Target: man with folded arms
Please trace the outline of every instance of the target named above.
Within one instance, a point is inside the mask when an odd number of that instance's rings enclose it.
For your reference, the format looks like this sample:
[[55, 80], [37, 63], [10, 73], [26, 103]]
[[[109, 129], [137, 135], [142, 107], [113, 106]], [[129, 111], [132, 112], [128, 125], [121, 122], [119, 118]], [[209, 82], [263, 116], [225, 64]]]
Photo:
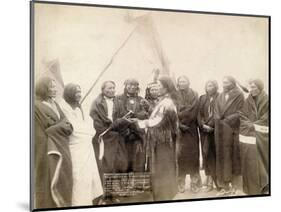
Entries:
[[269, 142], [268, 135], [268, 95], [264, 91], [264, 85], [262, 81], [258, 79], [249, 81], [250, 94], [246, 100], [240, 114], [240, 136], [239, 134], [241, 157], [241, 161], [243, 181], [243, 190], [245, 193], [250, 195], [265, 194], [269, 192], [268, 177], [268, 149], [269, 151], [268, 142]]
[[227, 76], [223, 78], [223, 91], [217, 98], [214, 109], [215, 135], [216, 157], [216, 177], [220, 192], [216, 195], [221, 196], [226, 196], [236, 194], [237, 190], [240, 185], [241, 177], [241, 163], [240, 159], [239, 138], [239, 133], [240, 121], [239, 112], [243, 106], [244, 102], [244, 96], [242, 92], [239, 88], [235, 79], [231, 76]]

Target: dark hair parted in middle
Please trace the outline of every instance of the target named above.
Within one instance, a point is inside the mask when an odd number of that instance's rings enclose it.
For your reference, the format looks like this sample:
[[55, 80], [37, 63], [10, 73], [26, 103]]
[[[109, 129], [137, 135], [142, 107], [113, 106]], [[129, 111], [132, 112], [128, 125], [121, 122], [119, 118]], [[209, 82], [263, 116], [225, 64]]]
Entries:
[[165, 89], [166, 87], [167, 92], [170, 96], [176, 105], [177, 101], [177, 99], [176, 88], [173, 81], [172, 80], [169, 76], [162, 76], [158, 79], [159, 81], [162, 85]]
[[73, 104], [77, 104], [75, 96], [77, 92], [80, 87], [78, 84], [70, 83], [66, 85], [64, 89], [63, 96], [64, 99], [67, 103], [72, 105]]

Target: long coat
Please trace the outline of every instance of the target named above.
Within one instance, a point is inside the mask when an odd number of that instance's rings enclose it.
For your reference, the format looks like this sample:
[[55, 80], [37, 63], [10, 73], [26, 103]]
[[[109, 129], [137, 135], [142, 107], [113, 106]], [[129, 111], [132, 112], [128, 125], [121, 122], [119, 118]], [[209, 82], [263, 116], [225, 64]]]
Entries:
[[35, 158], [34, 157], [35, 164], [34, 168], [35, 174], [34, 173], [35, 187], [35, 208], [45, 208], [64, 207], [71, 206], [72, 194], [72, 187], [73, 183], [72, 176], [72, 166], [69, 147], [69, 136], [72, 132], [72, 126], [67, 121], [58, 104], [56, 104], [60, 117], [49, 107], [37, 99], [35, 102], [35, 112], [34, 116], [35, 122], [34, 152]]
[[268, 121], [269, 117], [268, 110], [269, 110], [268, 103], [268, 96], [264, 91], [257, 97], [256, 101], [251, 95], [248, 96], [242, 109], [240, 115], [241, 122], [240, 127], [240, 141], [241, 159], [242, 165], [243, 187], [244, 192], [251, 195], [263, 193], [267, 188], [269, 182], [268, 179], [269, 163], [268, 159], [269, 153]]
[[190, 88], [187, 90], [181, 91], [177, 91], [177, 104], [179, 123], [180, 134], [178, 142], [177, 152], [178, 168], [178, 173], [179, 177], [185, 177], [186, 174], [194, 174], [199, 172], [199, 142], [197, 117], [199, 101], [198, 100], [198, 94]]
[[216, 168], [216, 160], [215, 153], [216, 149], [215, 148], [214, 131], [212, 132], [206, 132], [203, 128], [203, 124], [207, 125], [212, 128], [214, 128], [214, 106], [217, 98], [219, 94], [217, 92], [216, 94], [212, 96], [212, 101], [210, 96], [206, 94], [200, 96], [199, 100], [199, 104], [198, 121], [200, 132], [200, 136], [202, 148], [203, 161], [203, 165], [205, 172], [206, 175], [210, 175], [214, 178], [215, 178]]
[[[128, 154], [128, 172], [140, 172], [144, 171], [145, 165], [145, 153], [144, 144], [145, 146], [144, 130], [138, 130], [134, 124], [129, 124], [124, 131], [124, 129], [120, 129], [120, 133], [124, 138]], [[137, 118], [141, 120], [148, 118], [148, 113], [145, 107], [142, 102], [144, 100], [141, 96], [130, 97], [125, 94], [123, 94], [115, 97], [115, 107], [114, 116], [117, 120], [117, 118], [121, 118], [125, 115], [130, 111], [134, 112], [133, 113], [130, 118]]]
[[221, 93], [218, 97], [215, 106], [214, 110], [215, 130], [216, 159], [216, 174], [219, 185], [227, 182], [231, 182], [234, 175], [241, 175], [241, 166], [239, 144], [239, 125], [240, 127], [239, 111], [242, 107], [244, 103], [244, 97], [242, 92], [236, 87], [229, 92], [229, 98], [225, 101], [225, 93]]
[[[90, 115], [93, 120], [94, 127], [97, 132], [93, 138], [93, 144], [95, 152], [96, 158], [101, 176], [101, 179], [103, 179], [103, 173], [111, 173], [126, 172], [128, 166], [127, 151], [125, 146], [124, 139], [118, 131], [120, 127], [118, 128], [117, 124], [114, 126], [112, 121], [108, 118], [108, 112], [107, 105], [105, 99], [101, 93], [94, 101], [91, 107], [90, 111]], [[99, 160], [100, 149], [99, 142], [99, 135], [109, 128], [112, 128], [103, 136], [104, 148], [104, 155], [102, 159], [103, 160]], [[115, 103], [114, 105], [113, 112], [115, 109]]]

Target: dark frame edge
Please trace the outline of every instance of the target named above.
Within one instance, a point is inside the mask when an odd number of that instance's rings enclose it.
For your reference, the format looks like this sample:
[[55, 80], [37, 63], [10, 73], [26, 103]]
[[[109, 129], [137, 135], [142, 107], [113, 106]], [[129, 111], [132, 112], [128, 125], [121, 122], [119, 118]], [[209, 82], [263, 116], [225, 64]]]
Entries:
[[29, 85], [30, 99], [30, 144], [29, 148], [30, 154], [29, 168], [30, 178], [30, 183], [29, 181], [30, 188], [29, 193], [30, 191], [29, 198], [29, 209], [30, 211], [34, 211], [34, 183], [33, 185], [34, 180], [33, 169], [34, 167], [32, 161], [34, 161], [34, 152], [33, 143], [34, 135], [33, 137], [34, 127], [34, 101], [33, 97], [34, 97], [33, 93], [34, 83], [34, 36], [34, 20], [35, 22], [34, 13], [34, 1], [30, 0], [29, 5], [30, 31], [29, 30], [30, 36], [30, 41], [29, 39], [30, 48], [30, 62], [29, 60], [30, 71], [29, 76], [30, 74], [30, 83]]
[[269, 102], [269, 150], [268, 154], [269, 158], [269, 168], [268, 172], [269, 182], [269, 194], [271, 197], [271, 186], [272, 188], [271, 181], [271, 16], [269, 16], [268, 19], [268, 86], [269, 91], [268, 89], [269, 96], [268, 94]]
[[266, 15], [248, 14], [235, 13], [227, 12], [216, 12], [206, 11], [186, 10], [177, 9], [159, 8], [157, 7], [153, 8], [134, 6], [114, 5], [102, 4], [98, 4], [71, 2], [65, 2], [61, 1], [56, 2], [56, 1], [36, 0], [31, 0], [35, 3], [48, 4], [62, 5], [73, 6], [78, 6], [97, 7], [105, 8], [122, 9], [127, 9], [144, 10], [155, 11], [170, 12], [189, 13], [201, 14], [218, 15], [237, 16], [247, 17], [266, 18], [270, 17], [270, 15]]

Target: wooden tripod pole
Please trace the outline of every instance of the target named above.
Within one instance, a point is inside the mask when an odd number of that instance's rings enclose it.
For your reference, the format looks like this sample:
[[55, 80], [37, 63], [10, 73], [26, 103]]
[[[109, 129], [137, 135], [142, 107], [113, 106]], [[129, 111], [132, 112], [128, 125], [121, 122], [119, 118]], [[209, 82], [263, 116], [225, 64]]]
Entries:
[[115, 52], [108, 63], [106, 65], [100, 73], [96, 79], [93, 84], [82, 99], [80, 103], [81, 105], [87, 97], [91, 92], [92, 90], [95, 86], [102, 76], [110, 66], [113, 62], [115, 58], [120, 51], [125, 45], [131, 37], [135, 31], [138, 26], [136, 26], [131, 33], [130, 33], [122, 44]]

